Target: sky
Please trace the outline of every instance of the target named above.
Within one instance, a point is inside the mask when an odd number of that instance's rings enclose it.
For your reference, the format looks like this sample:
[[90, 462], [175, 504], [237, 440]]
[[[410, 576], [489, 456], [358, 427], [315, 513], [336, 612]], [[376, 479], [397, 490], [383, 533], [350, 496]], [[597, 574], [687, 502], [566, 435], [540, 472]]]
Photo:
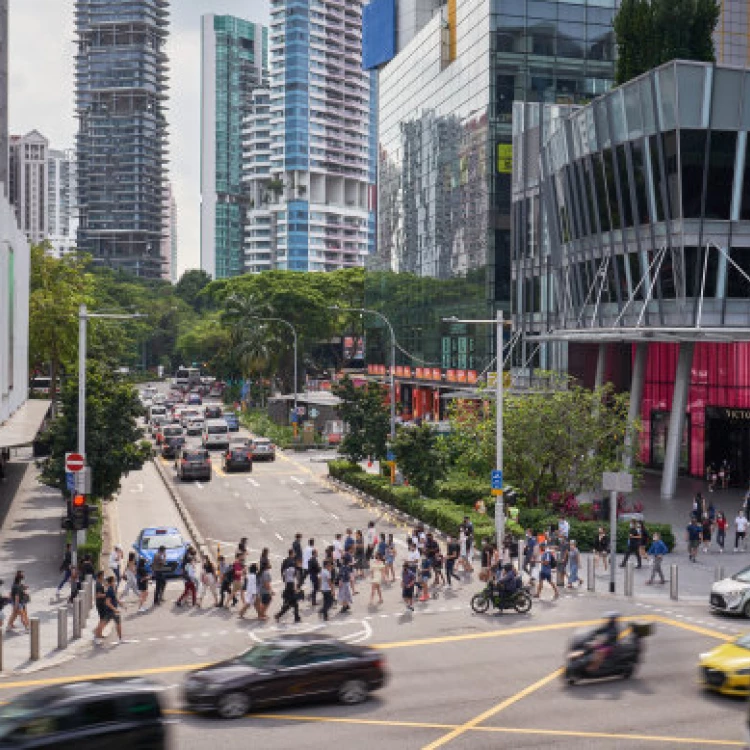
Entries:
[[[9, 39], [9, 125], [11, 134], [24, 134], [35, 128], [49, 139], [51, 147], [58, 149], [74, 148], [77, 123], [74, 116], [74, 0], [10, 0]], [[203, 13], [231, 14], [256, 22], [268, 23], [268, 0], [172, 0], [170, 36], [168, 50], [170, 58], [169, 126], [170, 176], [175, 193], [178, 215], [178, 271], [200, 267], [200, 18]]]

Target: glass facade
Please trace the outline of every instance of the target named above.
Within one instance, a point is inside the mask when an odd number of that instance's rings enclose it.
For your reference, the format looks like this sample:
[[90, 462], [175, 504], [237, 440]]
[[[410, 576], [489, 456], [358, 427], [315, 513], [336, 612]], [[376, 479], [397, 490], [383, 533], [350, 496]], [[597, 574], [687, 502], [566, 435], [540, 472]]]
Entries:
[[76, 104], [79, 126], [77, 137], [78, 192], [80, 218], [77, 247], [104, 264], [151, 278], [161, 277], [165, 260], [161, 255], [166, 161], [167, 130], [165, 108], [167, 93], [167, 57], [165, 48], [168, 32], [169, 0], [130, 0], [127, 4], [115, 0], [76, 0]]
[[[458, 0], [454, 20], [444, 6], [380, 72], [379, 134], [378, 249], [366, 280], [366, 304], [388, 314], [406, 353], [399, 354], [402, 363], [482, 371], [490, 364], [494, 350], [494, 331], [490, 326], [441, 322], [444, 317], [483, 319], [494, 317], [497, 306], [509, 310], [511, 295], [511, 241], [512, 109], [514, 101], [575, 103], [588, 101], [609, 88], [613, 75], [612, 2], [560, 3], [538, 0], [519, 3], [479, 0]], [[387, 362], [385, 339], [373, 330], [368, 339], [368, 362]]]

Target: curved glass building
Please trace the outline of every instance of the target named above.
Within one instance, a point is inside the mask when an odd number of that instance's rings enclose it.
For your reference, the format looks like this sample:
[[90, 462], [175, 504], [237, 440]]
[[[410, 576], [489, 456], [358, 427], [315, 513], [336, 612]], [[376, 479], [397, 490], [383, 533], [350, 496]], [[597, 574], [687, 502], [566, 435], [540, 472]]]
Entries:
[[750, 469], [750, 380], [750, 272], [750, 161], [746, 142], [750, 124], [750, 71], [711, 64], [677, 61], [655, 69], [578, 109], [517, 104], [514, 111], [513, 236], [513, 306], [515, 327], [524, 333], [526, 354], [537, 366], [564, 369], [577, 374], [596, 362], [594, 381], [606, 378], [632, 390], [631, 417], [641, 416], [644, 428], [642, 455], [646, 463], [663, 467], [662, 495], [672, 497], [679, 468], [700, 477], [710, 465], [729, 461], [736, 481], [746, 483]]

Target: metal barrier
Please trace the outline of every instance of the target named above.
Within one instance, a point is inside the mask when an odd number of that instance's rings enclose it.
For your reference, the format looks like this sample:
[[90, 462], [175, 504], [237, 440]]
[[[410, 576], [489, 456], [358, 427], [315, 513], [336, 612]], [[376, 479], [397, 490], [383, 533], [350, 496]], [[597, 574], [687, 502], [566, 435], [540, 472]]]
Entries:
[[64, 650], [68, 644], [68, 618], [67, 607], [60, 607], [57, 612], [58, 637], [57, 640], [58, 644], [57, 646], [59, 650]]
[[678, 588], [679, 584], [678, 577], [678, 567], [675, 563], [670, 566], [670, 598], [673, 600], [678, 600]]
[[40, 659], [40, 621], [38, 617], [32, 617], [30, 620], [30, 660], [35, 661]]
[[625, 569], [624, 592], [625, 596], [632, 597], [633, 595], [634, 571], [634, 567], [631, 561], [626, 565]]
[[587, 590], [592, 592], [595, 591], [595, 559], [593, 554], [587, 556]]
[[83, 610], [84, 602], [80, 595], [73, 600], [73, 639], [80, 639], [82, 630]]
[[725, 577], [725, 568], [722, 566], [718, 566], [714, 568], [714, 582], [722, 581]]

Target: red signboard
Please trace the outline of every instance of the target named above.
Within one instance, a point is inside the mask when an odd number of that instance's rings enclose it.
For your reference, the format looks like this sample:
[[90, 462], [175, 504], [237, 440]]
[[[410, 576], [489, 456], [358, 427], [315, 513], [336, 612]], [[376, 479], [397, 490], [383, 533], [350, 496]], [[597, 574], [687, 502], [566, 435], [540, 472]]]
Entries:
[[467, 382], [470, 384], [476, 384], [478, 380], [478, 376], [476, 371], [472, 370], [468, 370], [467, 373]]
[[416, 371], [416, 378], [419, 379], [423, 379], [423, 368], [417, 366]]
[[84, 467], [85, 463], [83, 455], [79, 453], [66, 453], [65, 458], [65, 468], [67, 472], [80, 472]]
[[457, 377], [457, 381], [460, 383], [466, 383], [467, 381], [467, 374], [465, 370], [458, 370], [456, 375]]
[[442, 377], [441, 374], [441, 370], [438, 368], [433, 368], [432, 371], [432, 379], [437, 381], [441, 381]]

